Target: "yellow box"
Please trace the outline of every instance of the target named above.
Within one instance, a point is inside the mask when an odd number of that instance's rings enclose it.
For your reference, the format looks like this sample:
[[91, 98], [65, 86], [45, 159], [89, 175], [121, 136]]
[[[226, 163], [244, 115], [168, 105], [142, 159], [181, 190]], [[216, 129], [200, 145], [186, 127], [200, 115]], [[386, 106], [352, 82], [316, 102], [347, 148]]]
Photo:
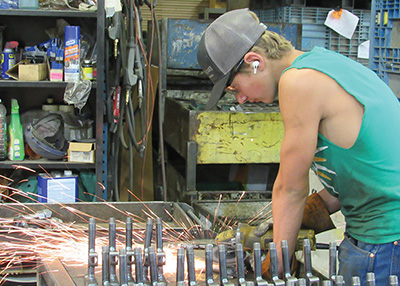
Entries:
[[95, 143], [77, 142], [71, 142], [69, 143], [68, 154], [68, 160], [69, 162], [90, 163], [94, 163], [95, 161]]
[[210, 8], [226, 8], [227, 6], [226, 0], [210, 0]]
[[48, 70], [46, 63], [44, 63], [32, 64], [27, 61], [21, 61], [6, 72], [6, 74], [10, 76], [12, 78], [21, 81], [39, 81], [44, 80], [47, 78]]

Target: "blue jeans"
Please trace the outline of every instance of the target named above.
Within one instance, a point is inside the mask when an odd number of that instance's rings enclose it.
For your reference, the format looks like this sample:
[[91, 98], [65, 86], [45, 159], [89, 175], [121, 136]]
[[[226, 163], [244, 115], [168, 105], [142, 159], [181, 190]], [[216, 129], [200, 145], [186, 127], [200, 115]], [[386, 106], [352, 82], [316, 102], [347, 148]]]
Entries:
[[347, 235], [346, 233], [344, 238], [339, 247], [338, 260], [339, 258], [339, 275], [342, 275], [347, 285], [351, 285], [351, 279], [354, 275], [359, 277], [362, 285], [366, 285], [366, 274], [372, 271], [375, 275], [375, 279], [376, 285], [382, 286], [389, 285], [389, 275], [397, 275], [400, 281], [400, 240], [391, 243], [381, 244], [368, 244], [360, 241], [356, 241]]

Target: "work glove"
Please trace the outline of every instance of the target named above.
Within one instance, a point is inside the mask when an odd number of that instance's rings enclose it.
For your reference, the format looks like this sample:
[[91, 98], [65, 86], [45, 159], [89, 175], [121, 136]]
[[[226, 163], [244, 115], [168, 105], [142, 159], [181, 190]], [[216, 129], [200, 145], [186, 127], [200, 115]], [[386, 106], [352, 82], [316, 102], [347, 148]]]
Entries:
[[[271, 267], [270, 252], [268, 252], [265, 259], [262, 264], [262, 275], [265, 280], [270, 281], [272, 280], [271, 271]], [[291, 259], [290, 270], [290, 272], [291, 276], [295, 277], [298, 265], [298, 263], [296, 257], [293, 255]]]
[[334, 229], [335, 227], [330, 217], [330, 215], [327, 209], [318, 193], [312, 193], [307, 199], [304, 211], [303, 217], [302, 224], [301, 228], [306, 229], [313, 229], [316, 235], [317, 234], [327, 230]]

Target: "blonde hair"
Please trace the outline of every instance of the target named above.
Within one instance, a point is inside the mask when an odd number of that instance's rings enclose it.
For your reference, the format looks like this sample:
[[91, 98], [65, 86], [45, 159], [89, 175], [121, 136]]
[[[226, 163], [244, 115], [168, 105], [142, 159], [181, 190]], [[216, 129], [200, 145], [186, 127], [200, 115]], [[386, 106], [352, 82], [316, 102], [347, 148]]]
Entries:
[[[263, 54], [268, 58], [273, 59], [281, 59], [286, 52], [294, 50], [294, 46], [286, 39], [282, 36], [277, 33], [267, 30], [266, 30], [255, 45], [251, 50], [251, 51]], [[250, 13], [254, 18], [258, 22], [260, 22], [256, 14], [250, 11]]]

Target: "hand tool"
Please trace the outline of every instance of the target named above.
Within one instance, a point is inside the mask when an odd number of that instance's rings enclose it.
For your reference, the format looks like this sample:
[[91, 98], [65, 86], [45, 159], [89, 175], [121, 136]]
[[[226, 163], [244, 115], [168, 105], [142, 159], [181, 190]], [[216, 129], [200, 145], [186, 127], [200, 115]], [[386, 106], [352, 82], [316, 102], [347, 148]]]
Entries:
[[261, 251], [261, 247], [259, 242], [255, 242], [253, 248], [254, 268], [254, 275], [255, 285], [258, 286], [268, 286], [269, 284], [267, 281], [262, 278], [262, 268]]
[[389, 286], [398, 286], [398, 277], [395, 275], [390, 275], [389, 278]]
[[119, 286], [119, 283], [117, 277], [116, 271], [116, 267], [118, 263], [118, 253], [116, 249], [116, 225], [115, 218], [110, 218], [109, 221], [109, 256], [110, 254], [109, 262], [110, 268], [109, 266], [110, 280], [110, 285], [113, 286]]
[[128, 281], [127, 276], [128, 276], [127, 269], [127, 261], [126, 250], [127, 249], [123, 248], [119, 250], [119, 272], [120, 286], [126, 286], [128, 285]]
[[151, 218], [147, 218], [145, 233], [144, 249], [143, 260], [143, 280], [145, 283], [149, 281], [148, 277], [149, 273], [149, 269], [150, 263], [148, 253], [150, 245], [151, 247], [151, 243], [153, 228], [153, 221]]
[[143, 250], [139, 247], [136, 247], [134, 250], [134, 254], [135, 260], [134, 258], [135, 264], [135, 271], [136, 285], [144, 285], [144, 283], [143, 276], [144, 278], [143, 270], [142, 251]]
[[336, 275], [337, 269], [336, 265], [337, 261], [337, 246], [335, 242], [330, 242], [329, 245], [329, 278], [333, 281], [335, 282]]
[[221, 244], [219, 246], [218, 244], [219, 263], [220, 285], [223, 286], [234, 286], [234, 284], [229, 282], [228, 278], [227, 269], [226, 252], [225, 245]]
[[156, 255], [154, 247], [150, 247], [149, 246], [148, 251], [150, 266], [150, 281], [152, 286], [157, 286], [158, 282], [158, 275], [157, 268]]
[[369, 286], [375, 286], [375, 274], [372, 272], [370, 272], [366, 274], [366, 285]]
[[102, 285], [105, 286], [109, 286], [110, 284], [109, 264], [109, 246], [105, 245], [107, 246], [103, 246], [102, 251]]
[[89, 222], [89, 243], [88, 264], [88, 274], [86, 278], [86, 285], [89, 286], [97, 286], [98, 284], [95, 277], [95, 268], [98, 264], [98, 256], [96, 252], [95, 251], [95, 242], [96, 228], [95, 219], [90, 217]]
[[307, 286], [318, 286], [319, 284], [319, 278], [314, 276], [312, 273], [311, 251], [311, 247], [310, 242], [308, 239], [304, 239], [303, 246], [304, 266], [304, 270], [306, 282]]
[[197, 285], [196, 280], [195, 268], [194, 259], [194, 250], [192, 245], [187, 245], [186, 248], [186, 254], [187, 266], [188, 276], [189, 286], [192, 286]]
[[181, 246], [178, 250], [177, 255], [177, 261], [176, 280], [176, 285], [179, 286], [185, 286], [184, 275], [184, 267], [185, 253], [185, 249], [182, 247]]
[[241, 286], [246, 286], [247, 284], [246, 280], [245, 279], [245, 273], [244, 260], [243, 247], [241, 243], [237, 243], [236, 246], [236, 261], [237, 273], [237, 277], [238, 285]]
[[165, 252], [164, 254], [163, 248], [162, 227], [162, 219], [157, 217], [156, 222], [156, 239], [157, 255], [158, 279], [159, 283], [162, 283], [166, 281], [164, 276], [163, 269], [164, 264], [165, 266], [166, 261]]
[[284, 286], [285, 284], [285, 282], [279, 278], [278, 266], [278, 262], [276, 245], [274, 242], [270, 242], [269, 244], [270, 264], [271, 275], [273, 282], [274, 285], [277, 286]]
[[217, 286], [220, 285], [214, 282], [213, 273], [213, 245], [211, 244], [207, 244], [205, 248], [205, 264], [206, 268], [205, 270], [206, 282], [206, 286]]
[[127, 217], [126, 222], [126, 250], [127, 270], [127, 282], [128, 286], [132, 286], [134, 285], [134, 281], [132, 275], [132, 269], [134, 253], [132, 247], [132, 219], [131, 217]]
[[[293, 277], [291, 274], [290, 260], [289, 249], [287, 240], [283, 240], [282, 242], [281, 240], [281, 247], [283, 262], [284, 273], [284, 277], [287, 286], [290, 285], [296, 285], [298, 281], [297, 278]], [[296, 259], [294, 256], [293, 259]]]

